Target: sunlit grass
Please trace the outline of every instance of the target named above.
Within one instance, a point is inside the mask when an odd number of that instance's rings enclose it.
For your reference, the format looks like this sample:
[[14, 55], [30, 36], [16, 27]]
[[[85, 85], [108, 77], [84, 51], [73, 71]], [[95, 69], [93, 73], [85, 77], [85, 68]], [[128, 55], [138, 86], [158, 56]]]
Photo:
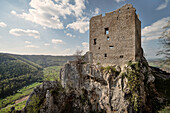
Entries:
[[[0, 108], [2, 108], [4, 108], [2, 109], [0, 111], [0, 113], [4, 113], [1, 111], [4, 109], [7, 109], [9, 107], [11, 107], [11, 105], [15, 105], [15, 101], [30, 94], [36, 86], [40, 85], [42, 83], [37, 82], [35, 83], [34, 83], [30, 85], [26, 86], [19, 90], [18, 90], [16, 94], [9, 96], [3, 99], [0, 99]], [[6, 107], [4, 106], [9, 105], [5, 108], [2, 107]], [[19, 108], [19, 107], [20, 106], [16, 107]]]
[[49, 66], [51, 67], [44, 68], [43, 72], [44, 74], [44, 80], [50, 81], [54, 81], [59, 80], [60, 69], [64, 66]]

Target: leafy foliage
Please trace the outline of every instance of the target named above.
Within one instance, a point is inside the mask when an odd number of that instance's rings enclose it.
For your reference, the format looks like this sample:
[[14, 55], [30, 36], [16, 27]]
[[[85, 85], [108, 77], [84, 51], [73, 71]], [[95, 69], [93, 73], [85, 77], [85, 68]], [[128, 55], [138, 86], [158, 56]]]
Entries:
[[[68, 61], [70, 61], [75, 60], [75, 56], [57, 56], [43, 55], [23, 55], [21, 56], [20, 54], [20, 58], [21, 57], [28, 60], [33, 62], [43, 67], [44, 69], [44, 67], [55, 66], [61, 66]], [[16, 56], [18, 56], [17, 54]]]
[[[34, 55], [20, 55], [8, 54], [0, 53], [0, 110], [1, 108], [0, 113], [6, 111], [10, 111], [10, 107], [15, 106], [15, 109], [18, 110], [20, 105], [21, 109], [23, 105], [23, 104], [14, 105], [14, 104], [16, 100], [21, 98], [24, 96], [29, 95], [32, 91], [32, 89], [36, 87], [34, 84], [32, 86], [34, 87], [30, 87], [28, 85], [33, 83], [38, 84], [35, 82], [44, 80], [59, 80], [59, 73], [62, 66], [65, 63], [69, 60], [73, 60], [76, 58], [73, 56], [54, 56]], [[23, 86], [24, 88], [20, 90]], [[25, 87], [26, 86], [27, 86], [29, 87]]]
[[18, 89], [29, 84], [37, 81], [42, 79], [42, 68], [40, 68], [40, 66], [33, 64], [35, 63], [29, 62], [28, 64], [28, 61], [19, 59], [16, 57], [12, 56], [8, 54], [0, 54], [0, 98], [4, 97], [11, 94], [15, 93], [17, 90]]
[[[14, 104], [16, 100], [20, 99], [21, 98], [30, 94], [36, 86], [40, 85], [42, 83], [33, 83], [33, 84], [26, 86], [18, 90], [16, 94], [9, 96], [3, 99], [0, 99], [0, 108], [3, 108], [8, 105], [9, 106], [10, 104], [10, 106]], [[0, 109], [0, 113], [2, 112]]]
[[166, 26], [164, 26], [163, 30], [164, 28], [164, 30], [161, 37], [160, 36], [160, 40], [163, 46], [162, 51], [161, 49], [158, 53], [158, 55], [164, 55], [167, 60], [167, 62], [170, 62], [170, 18]]
[[34, 94], [31, 98], [31, 100], [27, 107], [27, 113], [39, 113], [40, 107], [40, 101], [39, 96], [35, 95]]
[[60, 72], [60, 68], [61, 70], [62, 66], [49, 66], [51, 67], [44, 68], [43, 72], [44, 74], [44, 80], [53, 81], [59, 80], [58, 81], [60, 80], [59, 76]]
[[[155, 86], [158, 92], [164, 96], [166, 98], [170, 100], [170, 77], [169, 79], [165, 79], [165, 80], [159, 77], [155, 76], [156, 80], [155, 81]], [[170, 102], [169, 103], [170, 105]]]
[[140, 100], [139, 96], [140, 86], [140, 72], [139, 63], [132, 63], [131, 60], [128, 64], [128, 66], [132, 67], [129, 69], [128, 67], [127, 71], [127, 75], [125, 75], [125, 73], [123, 73], [123, 76], [126, 76], [127, 77], [128, 81], [128, 87], [130, 88], [131, 96], [129, 99], [130, 102], [133, 106], [135, 111], [138, 111], [138, 109], [140, 106]]

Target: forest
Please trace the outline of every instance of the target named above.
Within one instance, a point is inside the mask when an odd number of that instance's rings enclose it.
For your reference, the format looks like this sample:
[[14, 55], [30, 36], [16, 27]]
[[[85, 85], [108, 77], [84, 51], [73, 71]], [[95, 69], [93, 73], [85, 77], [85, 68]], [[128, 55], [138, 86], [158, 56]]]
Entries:
[[[47, 72], [48, 67], [51, 66], [61, 66], [69, 60], [74, 60], [74, 57], [72, 56], [52, 56], [34, 55], [21, 55], [5, 54], [1, 53], [0, 56], [0, 98], [3, 98], [12, 94], [15, 94], [19, 88], [23, 87], [35, 82], [42, 82], [44, 78], [44, 72]], [[45, 71], [42, 70], [46, 67]], [[46, 79], [48, 78], [46, 74]]]
[[[33, 90], [36, 86], [40, 85], [44, 81], [50, 81], [59, 80], [59, 74], [60, 70], [64, 64], [68, 61], [76, 60], [75, 56], [59, 56], [39, 55], [20, 55], [10, 54], [0, 53], [0, 113], [8, 113], [10, 110], [11, 106], [15, 106], [15, 108], [19, 110], [23, 108], [25, 106], [26, 100], [21, 101], [20, 103], [15, 103], [19, 100], [21, 100], [29, 95]], [[149, 61], [150, 66], [158, 67], [163, 69], [164, 70], [168, 70], [170, 69], [169, 64], [170, 63], [160, 60], [153, 61], [155, 60]], [[164, 89], [167, 89], [169, 85], [169, 81], [166, 82], [162, 80], [158, 80], [160, 81], [158, 82], [162, 84], [161, 86], [165, 86]], [[162, 89], [162, 87], [156, 86], [160, 92], [164, 93]], [[167, 90], [167, 95], [169, 94], [169, 90]]]

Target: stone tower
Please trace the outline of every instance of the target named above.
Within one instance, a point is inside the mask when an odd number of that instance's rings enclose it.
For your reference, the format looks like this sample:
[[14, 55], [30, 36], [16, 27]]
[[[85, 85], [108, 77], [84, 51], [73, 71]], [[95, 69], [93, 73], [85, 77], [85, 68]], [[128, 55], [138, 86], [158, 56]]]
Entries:
[[121, 65], [125, 64], [129, 61], [139, 61], [141, 56], [142, 56], [141, 41], [141, 22], [138, 17], [136, 13], [136, 9], [130, 4], [126, 4], [126, 5], [120, 8], [115, 11], [108, 13], [105, 14], [105, 16], [100, 15], [92, 17], [90, 21], [90, 52], [92, 55], [92, 63], [99, 63], [104, 65], [108, 65], [112, 64]]

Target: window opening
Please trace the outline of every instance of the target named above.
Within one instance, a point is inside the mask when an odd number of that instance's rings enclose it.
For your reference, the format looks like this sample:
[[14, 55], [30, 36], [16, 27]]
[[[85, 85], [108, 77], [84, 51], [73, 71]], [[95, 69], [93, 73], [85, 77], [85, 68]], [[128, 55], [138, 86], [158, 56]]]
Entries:
[[100, 49], [100, 48], [101, 47], [97, 48]]
[[110, 37], [107, 37], [107, 40], [110, 40]]
[[109, 34], [109, 28], [105, 28], [105, 34]]
[[107, 54], [105, 52], [104, 57], [107, 57]]
[[123, 55], [120, 55], [120, 58], [123, 58]]
[[115, 47], [113, 46], [109, 46], [110, 49], [113, 49]]
[[118, 16], [117, 19], [118, 21]]
[[98, 39], [94, 39], [94, 45], [96, 45], [96, 40]]

